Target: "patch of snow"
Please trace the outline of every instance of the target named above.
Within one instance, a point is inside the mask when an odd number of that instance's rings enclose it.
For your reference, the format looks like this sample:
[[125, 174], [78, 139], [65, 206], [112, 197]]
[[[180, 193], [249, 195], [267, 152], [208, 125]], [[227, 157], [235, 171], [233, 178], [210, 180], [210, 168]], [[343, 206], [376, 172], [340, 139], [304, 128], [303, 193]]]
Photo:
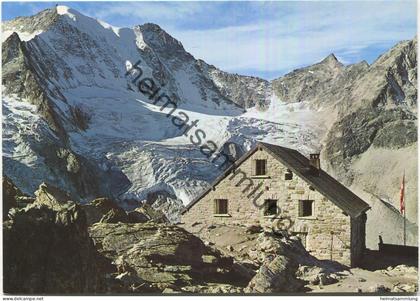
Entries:
[[97, 18], [97, 22], [101, 25], [106, 29], [110, 29], [119, 37], [120, 37], [119, 33], [120, 29], [119, 27], [116, 27], [109, 24], [105, 22], [98, 19]]
[[27, 41], [32, 40], [35, 36], [39, 35], [43, 32], [42, 30], [38, 30], [31, 33], [23, 31], [9, 30], [5, 30], [7, 31], [2, 32], [2, 42], [6, 41], [8, 37], [12, 35], [15, 31], [19, 36], [19, 38], [23, 41]]
[[58, 5], [56, 8], [58, 14], [62, 15], [66, 14], [70, 14], [69, 13], [70, 8], [66, 6], [62, 5]]

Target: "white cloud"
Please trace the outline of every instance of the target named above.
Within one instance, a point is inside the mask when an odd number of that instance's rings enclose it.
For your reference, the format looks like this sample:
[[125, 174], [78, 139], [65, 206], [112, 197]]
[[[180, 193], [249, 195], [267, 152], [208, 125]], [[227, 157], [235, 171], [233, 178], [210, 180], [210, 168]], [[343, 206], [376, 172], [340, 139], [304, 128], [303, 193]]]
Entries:
[[118, 16], [138, 18], [140, 20], [158, 20], [162, 23], [174, 22], [179, 20], [182, 18], [190, 18], [197, 14], [203, 13], [207, 10], [212, 8], [212, 6], [208, 4], [197, 2], [157, 2], [152, 1], [148, 2], [124, 2], [109, 4], [91, 10], [90, 12], [98, 18], [106, 19], [110, 18], [114, 18]]
[[353, 59], [361, 57], [368, 47], [390, 45], [400, 40], [413, 38], [416, 32], [416, 1], [371, 2], [343, 2], [249, 2], [236, 4], [232, 1], [230, 6], [224, 6], [225, 2], [124, 2], [110, 6], [103, 6], [91, 13], [97, 17], [103, 19], [112, 24], [112, 18], [131, 17], [142, 22], [155, 22], [183, 43], [184, 47], [197, 58], [200, 58], [224, 70], [240, 73], [245, 70], [253, 70], [257, 72], [271, 72], [288, 70], [313, 63], [320, 60], [333, 51], [347, 64]]
[[[183, 42], [184, 46], [196, 56], [223, 69], [230, 71], [250, 70], [265, 71], [272, 71], [290, 69], [300, 66], [313, 63], [320, 60], [332, 52], [337, 52], [343, 57], [357, 54], [368, 47], [381, 44], [393, 43], [400, 40], [413, 38], [416, 31], [415, 24], [416, 16], [415, 11], [409, 11], [415, 7], [415, 2], [393, 3], [378, 3], [354, 3], [336, 4], [331, 3], [315, 11], [316, 4], [300, 7], [285, 14], [280, 9], [277, 18], [263, 19], [256, 24], [218, 29], [179, 31], [175, 29], [172, 33]], [[266, 9], [271, 9], [269, 4]]]

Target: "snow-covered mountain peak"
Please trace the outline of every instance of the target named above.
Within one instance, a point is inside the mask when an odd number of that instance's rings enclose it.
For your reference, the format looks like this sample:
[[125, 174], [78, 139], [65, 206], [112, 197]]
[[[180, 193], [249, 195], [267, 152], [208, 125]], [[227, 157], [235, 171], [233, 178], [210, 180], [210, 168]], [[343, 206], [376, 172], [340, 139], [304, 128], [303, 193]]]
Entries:
[[56, 9], [57, 14], [62, 15], [66, 15], [64, 14], [71, 16], [71, 17], [75, 17], [76, 15], [80, 16], [80, 13], [75, 10], [74, 10], [67, 6], [62, 5], [58, 5], [57, 4]]
[[[76, 28], [82, 32], [89, 34], [94, 37], [104, 38], [104, 36], [108, 39], [113, 36], [120, 36], [120, 32], [121, 28], [116, 27], [109, 24], [101, 20], [84, 15], [79, 12], [78, 11], [66, 6], [58, 6], [52, 9], [52, 10], [56, 12], [60, 21], [65, 22], [70, 25]], [[133, 31], [128, 28], [124, 30], [127, 30]], [[59, 24], [56, 25], [60, 26]]]

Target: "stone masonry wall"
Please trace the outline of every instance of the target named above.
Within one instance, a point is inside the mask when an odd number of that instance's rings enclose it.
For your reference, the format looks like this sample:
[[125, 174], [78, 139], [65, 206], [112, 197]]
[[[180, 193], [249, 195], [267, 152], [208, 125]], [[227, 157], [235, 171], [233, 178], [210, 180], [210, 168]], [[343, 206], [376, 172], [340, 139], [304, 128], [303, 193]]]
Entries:
[[[198, 202], [182, 215], [181, 221], [186, 229], [193, 227], [205, 227], [214, 224], [249, 225], [260, 223], [263, 227], [272, 226], [277, 229], [287, 225], [289, 232], [297, 234], [302, 240], [308, 251], [313, 255], [320, 259], [334, 260], [346, 265], [351, 265], [351, 231], [350, 218], [339, 208], [294, 174], [292, 180], [285, 180], [285, 175], [287, 168], [262, 148], [253, 154], [236, 169], [245, 173], [250, 179], [241, 183], [242, 175], [238, 173], [232, 179], [232, 173], [226, 177]], [[280, 212], [278, 218], [264, 216], [264, 203], [265, 199], [275, 199]], [[313, 200], [313, 215], [309, 217], [299, 217], [299, 200]], [[253, 165], [255, 159], [267, 159], [267, 176], [253, 176]], [[214, 214], [214, 199], [228, 199], [228, 215], [218, 216]], [[259, 187], [257, 191], [251, 198], [246, 197], [255, 187]], [[252, 179], [253, 187], [246, 190]]]

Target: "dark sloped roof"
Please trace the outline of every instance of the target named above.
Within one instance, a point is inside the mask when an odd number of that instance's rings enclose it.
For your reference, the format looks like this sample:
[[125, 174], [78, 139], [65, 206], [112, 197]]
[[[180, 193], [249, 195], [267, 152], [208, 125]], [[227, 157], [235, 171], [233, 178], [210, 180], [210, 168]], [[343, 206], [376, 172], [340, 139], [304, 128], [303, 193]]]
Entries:
[[210, 187], [206, 189], [189, 203], [183, 211], [182, 214], [186, 212], [202, 198], [210, 192], [215, 185], [216, 185], [226, 177], [233, 170], [237, 167], [255, 152], [258, 148], [258, 144], [255, 146], [249, 151], [236, 161], [219, 176], [211, 183]]
[[318, 173], [314, 173], [309, 163], [309, 159], [296, 150], [262, 142], [259, 142], [256, 146], [243, 156], [237, 161], [212, 183], [211, 187], [205, 191], [192, 201], [186, 208], [184, 212], [188, 211], [189, 209], [210, 191], [216, 185], [228, 175], [231, 171], [233, 169], [237, 167], [250, 156], [255, 152], [258, 147], [262, 147], [293, 172], [313, 187], [319, 192], [350, 216], [356, 218], [371, 207], [356, 195], [339, 182], [332, 177], [327, 173], [321, 169]]
[[370, 206], [347, 188], [327, 173], [321, 169], [318, 174], [314, 173], [310, 167], [309, 169], [309, 159], [296, 150], [265, 143], [259, 143], [263, 146], [275, 157], [319, 192], [350, 216], [355, 218], [370, 208]]

